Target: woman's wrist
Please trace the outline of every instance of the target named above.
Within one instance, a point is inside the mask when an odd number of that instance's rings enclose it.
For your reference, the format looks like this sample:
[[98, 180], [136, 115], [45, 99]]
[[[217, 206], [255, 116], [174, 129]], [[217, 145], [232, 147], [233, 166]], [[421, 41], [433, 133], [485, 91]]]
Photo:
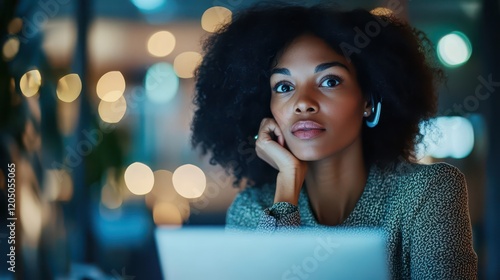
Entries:
[[298, 201], [300, 193], [301, 188], [303, 184], [304, 179], [304, 175], [299, 172], [295, 171], [285, 172], [280, 171], [277, 176], [276, 189], [275, 197], [274, 199], [274, 203], [281, 202], [286, 202], [290, 203], [294, 205], [298, 205]]

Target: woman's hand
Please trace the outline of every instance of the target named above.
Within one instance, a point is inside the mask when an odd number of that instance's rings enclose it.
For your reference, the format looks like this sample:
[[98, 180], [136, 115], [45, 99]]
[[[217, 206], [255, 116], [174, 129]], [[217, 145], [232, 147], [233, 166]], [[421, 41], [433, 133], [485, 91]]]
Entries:
[[307, 170], [307, 164], [294, 156], [286, 147], [285, 139], [281, 130], [275, 120], [271, 118], [264, 118], [260, 125], [258, 136], [256, 143], [256, 152], [259, 157], [266, 162], [279, 171], [277, 178], [275, 199], [274, 202], [288, 202], [297, 205], [300, 192]]

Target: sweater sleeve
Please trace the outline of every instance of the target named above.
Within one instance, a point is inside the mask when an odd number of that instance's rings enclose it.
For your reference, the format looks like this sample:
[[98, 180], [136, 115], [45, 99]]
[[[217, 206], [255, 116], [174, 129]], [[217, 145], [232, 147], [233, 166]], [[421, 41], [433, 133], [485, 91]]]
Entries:
[[428, 180], [428, 186], [416, 210], [412, 226], [410, 259], [411, 269], [411, 279], [477, 279], [477, 257], [472, 246], [472, 234], [469, 214], [466, 182], [464, 176], [457, 168], [444, 164], [439, 166], [437, 173]]
[[238, 194], [229, 208], [226, 217], [226, 229], [237, 230], [250, 230], [255, 229], [264, 232], [273, 232], [282, 229], [291, 229], [301, 225], [299, 210], [297, 206], [286, 202], [273, 203], [274, 197], [274, 189], [265, 187], [261, 189], [253, 187], [249, 187]]
[[297, 206], [287, 202], [277, 202], [270, 207], [265, 209], [261, 215], [258, 226], [258, 229], [265, 232], [273, 232], [277, 230], [287, 230], [295, 228], [300, 226], [301, 222], [300, 218], [300, 214]]

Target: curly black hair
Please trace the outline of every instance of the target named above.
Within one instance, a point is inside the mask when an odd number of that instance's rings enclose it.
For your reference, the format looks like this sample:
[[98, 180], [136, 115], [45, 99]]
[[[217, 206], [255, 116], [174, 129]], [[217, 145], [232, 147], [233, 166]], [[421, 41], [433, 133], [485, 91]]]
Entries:
[[436, 90], [444, 75], [432, 55], [433, 46], [424, 33], [391, 15], [379, 16], [362, 9], [343, 11], [322, 5], [309, 7], [267, 3], [259, 4], [235, 14], [231, 22], [222, 27], [204, 42], [204, 59], [196, 71], [196, 92], [193, 103], [197, 106], [191, 126], [193, 147], [201, 147], [202, 154], [211, 153], [210, 164], [219, 164], [235, 176], [235, 185], [239, 185], [243, 179], [252, 186], [275, 182], [277, 171], [256, 156], [254, 135], [258, 132], [261, 119], [272, 116], [270, 109], [271, 90], [269, 81], [271, 69], [281, 51], [297, 37], [304, 34], [311, 34], [324, 40], [332, 49], [346, 57], [355, 67], [360, 87], [367, 101], [373, 96], [383, 99], [379, 124], [374, 129], [363, 125], [362, 136], [365, 164], [376, 164], [388, 167], [400, 161], [414, 160], [414, 148], [422, 139], [419, 126], [435, 114], [437, 105]]

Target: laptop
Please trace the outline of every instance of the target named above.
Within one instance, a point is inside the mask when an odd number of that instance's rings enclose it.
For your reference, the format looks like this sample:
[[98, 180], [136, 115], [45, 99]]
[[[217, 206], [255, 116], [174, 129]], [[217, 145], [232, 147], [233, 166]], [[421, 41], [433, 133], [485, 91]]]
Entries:
[[269, 234], [250, 231], [228, 231], [223, 228], [211, 227], [190, 227], [174, 229], [166, 227], [158, 227], [155, 231], [155, 236], [157, 243], [161, 268], [164, 278], [168, 280], [195, 280], [199, 279], [220, 280], [257, 280], [276, 279], [291, 280], [318, 279], [389, 279], [387, 263], [385, 235], [380, 230], [362, 229], [351, 230], [345, 229], [326, 230], [322, 231], [303, 230], [291, 232], [280, 232]]

